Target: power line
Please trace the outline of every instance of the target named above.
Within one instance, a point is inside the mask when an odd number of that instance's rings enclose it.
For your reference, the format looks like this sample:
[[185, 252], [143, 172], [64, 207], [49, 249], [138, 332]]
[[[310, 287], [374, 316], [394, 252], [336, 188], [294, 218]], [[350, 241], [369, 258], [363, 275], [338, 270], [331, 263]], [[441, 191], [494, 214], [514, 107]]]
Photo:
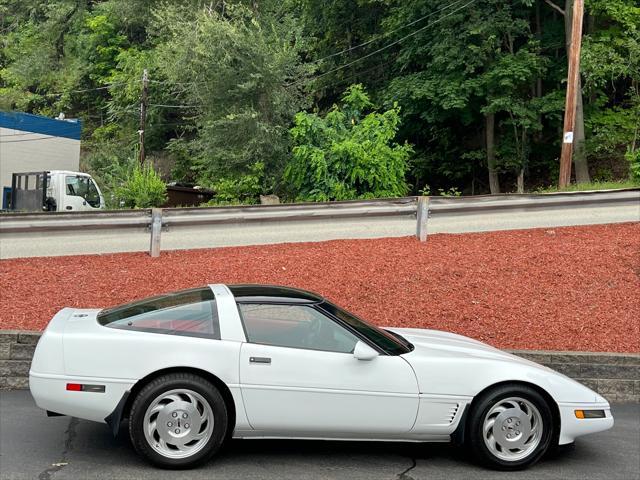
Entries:
[[200, 83], [200, 84], [207, 83], [205, 82], [174, 82], [167, 80], [149, 80], [150, 83], [163, 84], [165, 84], [177, 86], [188, 85], [192, 85]]
[[149, 104], [149, 106], [157, 107], [162, 108], [179, 108], [177, 109], [186, 108], [197, 108], [201, 106], [202, 105], [179, 105], [159, 104]]
[[52, 93], [42, 94], [42, 96], [62, 96], [66, 94], [75, 93], [83, 93], [92, 91], [96, 91], [108, 89], [113, 86], [122, 85], [129, 82], [115, 82], [104, 86], [93, 88], [75, 90], [71, 90], [64, 92], [56, 93]]
[[335, 72], [348, 67], [365, 59], [373, 56], [413, 36], [442, 21], [457, 12], [465, 8], [478, 0], [470, 0], [470, 1], [458, 8], [449, 12], [445, 15], [430, 23], [380, 48], [358, 58], [352, 61], [329, 70], [312, 78], [303, 80], [289, 84], [288, 87], [295, 86], [302, 83], [313, 81]]
[[399, 31], [416, 24], [438, 13], [454, 6], [462, 2], [464, 0], [457, 0], [447, 5], [446, 5], [441, 8], [423, 16], [413, 21], [377, 36], [369, 40], [359, 44], [334, 53], [313, 61], [312, 64], [319, 63], [330, 58], [344, 54], [360, 48], [387, 37]]
[[327, 83], [322, 85], [322, 88], [326, 88], [335, 87], [344, 83], [348, 83], [355, 78], [370, 72], [376, 70], [389, 66], [393, 61], [392, 59], [381, 64], [377, 64], [371, 67], [351, 73], [346, 77], [337, 80], [333, 82]]
[[[419, 18], [385, 33], [377, 36], [369, 40], [359, 44], [315, 60], [308, 63], [313, 64], [319, 63], [330, 58], [337, 56], [356, 50], [379, 40], [387, 37], [399, 31], [421, 22], [426, 19], [431, 17], [436, 14], [453, 7], [465, 0], [455, 0], [455, 1]], [[173, 82], [166, 80], [149, 80], [150, 83], [178, 86], [204, 84], [207, 82]], [[166, 105], [154, 105], [163, 107]]]

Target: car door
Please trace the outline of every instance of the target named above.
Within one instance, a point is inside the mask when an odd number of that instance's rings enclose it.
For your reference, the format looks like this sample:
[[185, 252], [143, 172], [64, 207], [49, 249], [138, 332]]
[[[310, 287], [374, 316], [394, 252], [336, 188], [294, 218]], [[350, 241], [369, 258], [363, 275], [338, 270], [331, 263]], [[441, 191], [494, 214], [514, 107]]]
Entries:
[[254, 429], [269, 434], [296, 436], [350, 436], [358, 437], [394, 435], [409, 431], [415, 422], [418, 406], [418, 386], [413, 370], [402, 357], [381, 354], [369, 361], [357, 360], [352, 353], [359, 338], [311, 305], [244, 304], [239, 303], [239, 307], [248, 342], [242, 345], [240, 357], [240, 382], [243, 399], [249, 422]]

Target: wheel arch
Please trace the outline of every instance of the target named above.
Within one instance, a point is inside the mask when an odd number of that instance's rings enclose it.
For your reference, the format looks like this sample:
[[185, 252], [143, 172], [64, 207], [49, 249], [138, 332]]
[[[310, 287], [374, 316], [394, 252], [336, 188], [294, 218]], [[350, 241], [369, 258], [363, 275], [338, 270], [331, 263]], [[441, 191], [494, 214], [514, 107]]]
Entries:
[[118, 433], [120, 422], [125, 419], [128, 418], [133, 402], [141, 389], [150, 382], [163, 375], [174, 373], [190, 373], [204, 378], [212, 383], [220, 392], [226, 405], [229, 416], [228, 430], [227, 435], [230, 436], [235, 428], [236, 416], [235, 401], [230, 389], [219, 377], [208, 371], [193, 367], [169, 367], [152, 372], [136, 382], [131, 389], [127, 391], [114, 411], [108, 418], [107, 423], [111, 426], [114, 436]]
[[466, 443], [467, 432], [471, 418], [469, 414], [470, 411], [483, 395], [493, 389], [508, 385], [513, 386], [525, 386], [534, 390], [544, 398], [551, 410], [554, 423], [553, 442], [556, 443], [559, 437], [561, 426], [561, 420], [559, 406], [555, 400], [548, 391], [538, 385], [526, 381], [518, 380], [505, 380], [489, 385], [475, 395], [472, 400], [465, 408], [458, 426], [451, 436], [454, 443], [460, 445]]

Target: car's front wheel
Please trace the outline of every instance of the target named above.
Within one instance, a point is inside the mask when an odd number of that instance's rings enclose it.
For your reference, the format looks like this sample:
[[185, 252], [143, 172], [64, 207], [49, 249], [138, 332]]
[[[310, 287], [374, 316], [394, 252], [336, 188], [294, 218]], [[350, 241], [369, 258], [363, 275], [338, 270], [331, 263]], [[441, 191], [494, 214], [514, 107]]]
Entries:
[[201, 377], [187, 373], [173, 373], [156, 378], [141, 389], [133, 402], [129, 418], [129, 429], [132, 442], [137, 452], [156, 465], [166, 468], [190, 468], [208, 460], [220, 449], [227, 433], [228, 423], [227, 409], [223, 397], [213, 384]]
[[505, 470], [514, 470], [526, 468], [540, 459], [551, 446], [554, 436], [554, 428], [552, 411], [544, 397], [533, 388], [523, 385], [513, 384], [500, 386], [485, 393], [475, 401], [470, 411], [469, 428], [469, 440], [471, 449], [478, 460], [490, 467]]

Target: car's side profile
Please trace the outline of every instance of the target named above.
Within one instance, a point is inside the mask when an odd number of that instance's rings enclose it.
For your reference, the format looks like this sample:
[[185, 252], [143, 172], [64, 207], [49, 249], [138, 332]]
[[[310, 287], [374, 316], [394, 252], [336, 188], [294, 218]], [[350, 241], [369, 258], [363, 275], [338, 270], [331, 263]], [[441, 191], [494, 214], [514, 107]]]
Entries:
[[54, 316], [38, 343], [30, 371], [30, 389], [37, 404], [51, 415], [61, 414], [109, 424], [115, 435], [126, 419], [135, 450], [156, 465], [171, 468], [192, 467], [213, 457], [227, 438], [279, 438], [405, 441], [451, 441], [468, 446], [479, 461], [497, 469], [519, 469], [533, 464], [554, 446], [571, 443], [578, 436], [608, 429], [614, 424], [608, 402], [588, 388], [552, 370], [460, 335], [428, 330], [374, 327], [314, 293], [284, 287], [217, 284], [146, 299], [106, 310], [63, 309]]

